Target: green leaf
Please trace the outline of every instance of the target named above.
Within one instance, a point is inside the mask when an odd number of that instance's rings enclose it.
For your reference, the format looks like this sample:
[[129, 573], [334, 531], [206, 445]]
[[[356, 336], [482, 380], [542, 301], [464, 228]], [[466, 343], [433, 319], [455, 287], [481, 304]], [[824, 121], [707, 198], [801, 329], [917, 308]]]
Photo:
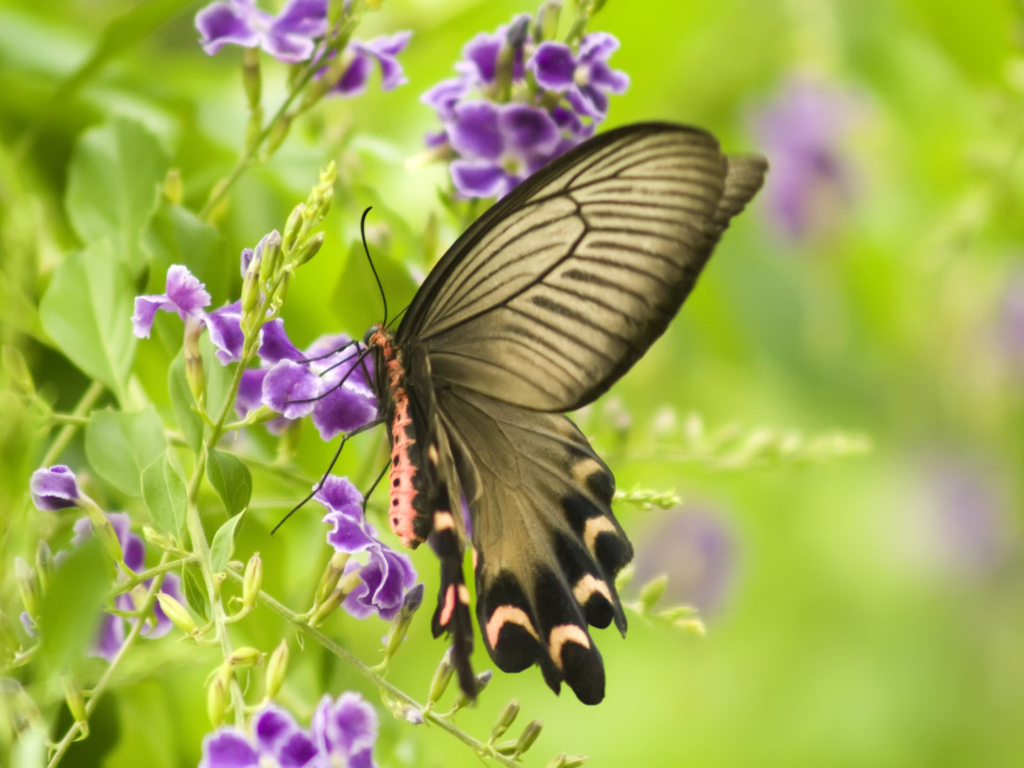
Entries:
[[135, 345], [131, 324], [133, 293], [126, 270], [117, 264], [109, 243], [103, 242], [93, 246], [87, 251], [69, 255], [57, 268], [40, 304], [40, 315], [43, 328], [66, 356], [86, 374], [108, 386], [121, 398], [132, 361]]
[[87, 458], [97, 473], [123, 493], [136, 497], [142, 496], [142, 486], [140, 480], [142, 473], [167, 447], [162, 420], [154, 409], [150, 408], [136, 413], [124, 413], [106, 409], [93, 413], [85, 430], [85, 445]]
[[146, 255], [141, 246], [141, 236], [157, 205], [159, 186], [165, 178], [169, 165], [169, 159], [157, 139], [141, 124], [125, 118], [118, 118], [112, 122], [86, 132], [77, 143], [70, 163], [66, 201], [68, 215], [75, 229], [84, 241], [90, 244], [109, 237], [114, 246], [117, 259], [137, 274], [146, 265]]
[[241, 512], [248, 506], [252, 491], [252, 482], [250, 472], [244, 463], [235, 454], [211, 450], [207, 463], [206, 472], [208, 479], [227, 509], [229, 516], [234, 516]]
[[184, 528], [187, 502], [186, 483], [169, 458], [168, 452], [164, 451], [160, 456], [143, 471], [141, 479], [142, 493], [145, 504], [157, 525], [172, 535], [180, 536]]
[[231, 391], [235, 363], [223, 365], [216, 356], [216, 350], [209, 338], [209, 333], [204, 333], [200, 340], [200, 345], [206, 381], [205, 402], [206, 412], [214, 418], [220, 413]]
[[220, 573], [224, 571], [231, 556], [241, 523], [245, 516], [244, 514], [239, 514], [231, 518], [220, 527], [214, 536], [211, 546], [211, 569], [213, 573]]
[[187, 443], [194, 453], [198, 453], [203, 437], [203, 422], [193, 409], [195, 401], [187, 381], [183, 353], [179, 352], [169, 368], [168, 379], [168, 389], [172, 407], [177, 424]]
[[111, 582], [110, 563], [98, 539], [92, 535], [81, 546], [71, 549], [51, 576], [41, 607], [39, 627], [41, 642], [40, 653], [50, 671], [60, 670], [83, 657], [88, 647], [95, 639], [105, 593]]
[[144, 755], [146, 768], [173, 768], [185, 761], [178, 756], [182, 716], [173, 697], [169, 696], [161, 681], [136, 682], [118, 690], [116, 700], [119, 722], [119, 739], [115, 747], [105, 754], [102, 760], [103, 768], [138, 768]]
[[237, 260], [222, 258], [220, 233], [214, 226], [198, 218], [193, 212], [163, 199], [143, 235], [142, 244], [153, 260], [146, 292], [163, 293], [167, 269], [174, 264], [183, 264], [203, 282], [212, 299], [215, 307], [227, 297], [227, 292], [233, 277], [238, 274]]
[[202, 580], [198, 567], [184, 567], [183, 572], [183, 580], [185, 596], [189, 607], [202, 617], [204, 622], [209, 620], [210, 609], [209, 597]]

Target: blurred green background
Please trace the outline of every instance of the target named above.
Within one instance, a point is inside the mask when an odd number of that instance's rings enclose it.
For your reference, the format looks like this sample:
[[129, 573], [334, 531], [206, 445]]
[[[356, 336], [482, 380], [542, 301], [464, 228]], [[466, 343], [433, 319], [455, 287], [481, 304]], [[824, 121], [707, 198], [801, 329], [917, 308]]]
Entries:
[[[758, 125], [765, 110], [784, 109], [787, 90], [799, 81], [833, 95], [838, 124], [828, 132], [827, 153], [840, 168], [801, 191], [812, 212], [798, 233], [779, 227], [769, 187], [726, 235], [699, 286], [668, 333], [613, 391], [580, 418], [624, 488], [676, 489], [685, 503], [680, 511], [617, 508], [645, 574], [671, 571], [671, 594], [702, 606], [708, 634], [702, 641], [633, 617], [628, 638], [596, 631], [608, 674], [607, 699], [595, 709], [550, 693], [536, 670], [495, 677], [476, 710], [459, 713], [458, 725], [482, 737], [507, 699], [520, 698], [523, 722], [542, 717], [546, 728], [525, 763], [539, 766], [561, 751], [589, 754], [592, 766], [907, 765], [1024, 765], [1024, 574], [1020, 550], [1024, 335], [1024, 173], [1024, 16], [1011, 0], [610, 0], [590, 28], [612, 32], [623, 43], [611, 63], [631, 75], [630, 91], [613, 99], [606, 127], [653, 118], [707, 127], [732, 151], [774, 151]], [[34, 309], [57, 263], [81, 245], [64, 207], [72, 150], [83, 132], [121, 116], [147, 125], [184, 181], [185, 205], [195, 211], [236, 159], [246, 128], [238, 49], [203, 55], [191, 20], [200, 5], [169, 0], [5, 0], [0, 9], [0, 312], [3, 344], [21, 347], [41, 389], [59, 410], [70, 410], [90, 381], [50, 346]], [[363, 206], [375, 204], [370, 233], [394, 304], [401, 307], [428, 265], [458, 233], [443, 215], [436, 249], [425, 235], [446, 171], [405, 167], [437, 120], [418, 96], [452, 71], [465, 41], [536, 7], [506, 0], [387, 0], [356, 36], [411, 28], [414, 39], [401, 59], [410, 82], [395, 91], [328, 103], [300, 121], [270, 163], [245, 173], [222, 213], [216, 247], [191, 264], [220, 303], [238, 294], [237, 254], [284, 220], [330, 158], [339, 160], [341, 182], [322, 251], [294, 282], [285, 312], [289, 332], [300, 347], [325, 332], [361, 333], [380, 311], [361, 253], [349, 259]], [[91, 737], [71, 748], [67, 766], [195, 766], [207, 726], [203, 681], [219, 656], [166, 640], [142, 645], [93, 719]], [[308, 508], [271, 540], [268, 531], [304, 489], [256, 472], [259, 507], [243, 531], [238, 558], [259, 549], [266, 565], [265, 589], [301, 611], [328, 557], [319, 509]], [[66, 525], [27, 509], [25, 487], [50, 438], [9, 387], [2, 396], [3, 609], [18, 614], [10, 563], [48, 535], [57, 549], [70, 538]], [[813, 435], [837, 430], [870, 435], [875, 450], [866, 456], [795, 467], [770, 451], [751, 468], [692, 458], [683, 433], [698, 413], [709, 434], [730, 424]], [[395, 721], [384, 709], [377, 758], [382, 766], [474, 766], [478, 759], [444, 732]], [[321, 693], [355, 688], [377, 703], [376, 691], [318, 647], [293, 647], [293, 664], [281, 701], [306, 719]], [[424, 609], [387, 678], [421, 700], [445, 645], [431, 640]], [[165, 374], [181, 334], [170, 321], [136, 352], [136, 387], [166, 410]], [[337, 615], [325, 630], [367, 661], [375, 660], [386, 624]], [[235, 628], [240, 639], [268, 651], [288, 632], [275, 618], [260, 610]], [[359, 438], [340, 469], [365, 488], [384, 436]], [[310, 477], [322, 472], [331, 452], [306, 425], [295, 460]], [[433, 555], [424, 548], [412, 555], [431, 600], [438, 580]], [[53, 689], [39, 703], [58, 737], [69, 721]], [[266, 62], [266, 101], [273, 106], [283, 93], [285, 69]], [[259, 429], [244, 449], [273, 456], [273, 442]], [[126, 503], [94, 479], [90, 489], [112, 509]], [[86, 465], [79, 438], [63, 456], [77, 470]], [[224, 516], [211, 493], [208, 526], [214, 531]], [[148, 289], [163, 288], [163, 272], [149, 275]], [[476, 667], [491, 667], [478, 643]]]

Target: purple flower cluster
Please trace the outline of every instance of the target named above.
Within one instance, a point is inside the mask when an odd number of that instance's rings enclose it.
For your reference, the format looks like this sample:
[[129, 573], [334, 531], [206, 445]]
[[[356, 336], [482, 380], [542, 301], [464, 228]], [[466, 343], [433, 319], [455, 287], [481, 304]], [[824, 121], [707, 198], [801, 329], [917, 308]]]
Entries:
[[416, 573], [408, 556], [395, 551], [378, 541], [376, 530], [366, 520], [362, 510], [362, 496], [348, 479], [330, 475], [314, 497], [330, 511], [322, 520], [334, 527], [327, 535], [327, 540], [337, 551], [349, 554], [369, 553], [365, 565], [352, 560], [345, 564], [344, 576], [358, 570], [361, 582], [345, 599], [342, 605], [349, 614], [361, 620], [376, 612], [382, 619], [390, 621], [397, 615], [406, 593], [416, 584]]
[[565, 43], [535, 40], [530, 16], [523, 14], [493, 34], [481, 33], [468, 42], [463, 51], [464, 59], [455, 65], [459, 76], [440, 82], [424, 94], [421, 101], [435, 109], [444, 129], [427, 137], [428, 146], [449, 150], [455, 157], [449, 169], [456, 189], [462, 197], [501, 197], [546, 163], [590, 137], [607, 114], [610, 94], [623, 94], [630, 81], [625, 73], [611, 69], [607, 61], [620, 43], [608, 33], [586, 34], [575, 49]]
[[[225, 45], [237, 45], [249, 48], [261, 48], [280, 62], [293, 63], [322, 58], [328, 63], [322, 42], [328, 32], [328, 0], [290, 0], [276, 17], [256, 7], [254, 0], [219, 0], [204, 8], [196, 15], [195, 24], [201, 36], [200, 43], [207, 54], [214, 55]], [[381, 89], [387, 91], [407, 82], [396, 56], [408, 45], [411, 32], [400, 32], [390, 36], [382, 36], [369, 41], [351, 41], [342, 55], [347, 62], [339, 80], [329, 93], [342, 96], [353, 96], [364, 92], [374, 62], [381, 71]]]
[[263, 768], [271, 765], [286, 768], [325, 768], [329, 766], [345, 766], [349, 768], [372, 768], [376, 765], [372, 755], [378, 732], [378, 719], [375, 709], [357, 693], [345, 692], [335, 702], [325, 695], [317, 706], [309, 729], [302, 729], [289, 713], [274, 705], [269, 705], [254, 715], [248, 732], [232, 727], [223, 727], [204, 738], [202, 758], [198, 768]]
[[848, 94], [808, 81], [791, 81], [775, 99], [756, 110], [753, 116], [753, 127], [772, 167], [765, 190], [772, 219], [783, 235], [794, 240], [828, 230], [839, 211], [849, 203], [852, 191], [852, 175], [843, 146], [843, 140], [855, 111], [853, 101]]
[[[55, 511], [75, 506], [82, 496], [74, 472], [64, 464], [35, 470], [30, 480], [30, 493], [37, 508], [43, 511]], [[125, 564], [134, 572], [140, 572], [145, 566], [145, 545], [140, 537], [130, 531], [130, 517], [123, 513], [110, 513], [106, 516], [111, 522], [123, 552]], [[126, 622], [138, 621], [109, 614], [104, 614], [91, 654], [111, 661], [122, 646], [126, 633]], [[157, 603], [154, 607], [154, 619], [148, 619], [142, 635], [154, 639], [167, 635], [173, 625]], [[150, 581], [139, 585], [131, 592], [117, 596], [114, 607], [123, 611], [135, 611], [141, 609]], [[180, 579], [176, 574], [167, 573], [159, 590], [184, 604], [185, 600], [180, 588]], [[75, 522], [72, 546], [78, 547], [93, 534], [92, 524], [87, 517]], [[55, 558], [58, 563], [66, 557], [66, 553], [58, 553]], [[26, 614], [21, 618], [28, 628], [31, 621]]]
[[[293, 421], [312, 414], [312, 421], [325, 441], [364, 425], [376, 417], [377, 405], [371, 386], [371, 367], [369, 359], [359, 362], [362, 348], [342, 335], [324, 335], [303, 352], [294, 345], [285, 333], [283, 319], [269, 320], [261, 329], [258, 356], [262, 367], [243, 372], [235, 404], [236, 409], [242, 417], [261, 405], [281, 415], [267, 423], [272, 432], [279, 433]], [[173, 265], [168, 269], [166, 294], [137, 296], [132, 321], [136, 337], [149, 337], [157, 310], [175, 312], [186, 322], [186, 328], [197, 323], [205, 324], [221, 364], [239, 361], [244, 341], [241, 302], [237, 301], [211, 313], [204, 312], [211, 299], [203, 284], [182, 265]], [[243, 276], [254, 256], [253, 251], [247, 248], [240, 257]]]

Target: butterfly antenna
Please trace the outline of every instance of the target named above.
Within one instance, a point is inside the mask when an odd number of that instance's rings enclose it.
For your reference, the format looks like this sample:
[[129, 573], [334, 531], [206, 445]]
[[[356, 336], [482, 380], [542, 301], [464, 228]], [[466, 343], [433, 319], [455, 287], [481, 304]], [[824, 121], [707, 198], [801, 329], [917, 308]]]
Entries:
[[380, 278], [374, 265], [368, 248], [365, 230], [365, 221], [372, 207], [368, 207], [364, 211], [362, 215], [360, 227], [362, 241], [365, 253], [378, 286], [382, 299], [384, 310], [384, 318], [382, 325], [386, 326], [388, 312], [387, 307], [386, 296]]

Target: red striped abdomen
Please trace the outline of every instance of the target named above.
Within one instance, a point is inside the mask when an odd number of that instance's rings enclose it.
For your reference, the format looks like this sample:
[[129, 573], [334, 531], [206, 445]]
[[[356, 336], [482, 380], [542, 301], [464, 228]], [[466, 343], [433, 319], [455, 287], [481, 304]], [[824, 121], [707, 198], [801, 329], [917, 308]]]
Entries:
[[395, 405], [395, 415], [391, 426], [393, 439], [390, 476], [391, 482], [390, 493], [389, 520], [393, 531], [406, 547], [414, 547], [424, 540], [415, 532], [414, 524], [417, 514], [414, 504], [417, 492], [413, 481], [418, 469], [411, 456], [411, 451], [418, 450], [414, 436], [413, 423], [409, 413], [409, 403], [405, 390], [401, 387], [397, 387], [391, 392]]

